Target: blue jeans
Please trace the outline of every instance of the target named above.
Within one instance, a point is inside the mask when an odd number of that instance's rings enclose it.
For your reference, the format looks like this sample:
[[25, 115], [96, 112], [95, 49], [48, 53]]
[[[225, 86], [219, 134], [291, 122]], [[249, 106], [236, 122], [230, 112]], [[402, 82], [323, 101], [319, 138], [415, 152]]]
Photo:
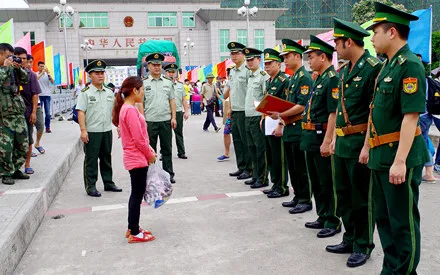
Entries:
[[[428, 137], [430, 127], [434, 121], [435, 126], [440, 130], [440, 119], [437, 118], [430, 114], [424, 114], [420, 116], [420, 124], [422, 132], [422, 134], [425, 140], [427, 147], [428, 152], [431, 156], [431, 152], [429, 150], [429, 135]], [[432, 160], [424, 165], [427, 166], [433, 166], [433, 164], [439, 164], [440, 164], [440, 152], [439, 154], [440, 148], [440, 142], [435, 157], [435, 162], [433, 163]]]
[[46, 129], [50, 128], [50, 121], [51, 117], [50, 112], [50, 108], [51, 96], [40, 96], [39, 99], [40, 97], [41, 108], [44, 108], [45, 118], [45, 125]]

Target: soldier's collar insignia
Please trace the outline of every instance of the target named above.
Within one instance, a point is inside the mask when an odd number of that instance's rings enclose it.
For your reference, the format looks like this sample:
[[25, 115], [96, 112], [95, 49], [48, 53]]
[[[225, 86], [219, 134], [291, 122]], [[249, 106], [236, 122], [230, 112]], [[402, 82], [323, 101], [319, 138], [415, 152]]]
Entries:
[[403, 84], [404, 92], [408, 94], [412, 94], [416, 92], [417, 92], [418, 88], [418, 79], [416, 78], [409, 77], [404, 79], [403, 80]]
[[322, 89], [322, 85], [320, 83], [316, 88], [320, 89], [321, 87]]
[[392, 77], [391, 79], [389, 76], [385, 78], [384, 81], [388, 83], [392, 81]]
[[400, 54], [397, 58], [399, 65], [401, 65], [406, 61], [406, 57], [405, 56], [401, 54], [401, 56]]
[[357, 82], [362, 80], [362, 77], [355, 77], [353, 80]]

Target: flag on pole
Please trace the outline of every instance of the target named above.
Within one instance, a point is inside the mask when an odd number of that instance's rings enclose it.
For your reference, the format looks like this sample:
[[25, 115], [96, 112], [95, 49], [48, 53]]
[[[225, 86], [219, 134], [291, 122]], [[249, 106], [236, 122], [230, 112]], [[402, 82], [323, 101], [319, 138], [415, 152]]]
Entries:
[[54, 74], [55, 78], [54, 79], [55, 85], [61, 85], [62, 78], [61, 77], [61, 66], [60, 55], [58, 52], [53, 58]]
[[201, 67], [200, 67], [198, 71], [198, 77], [197, 79], [202, 82], [205, 81], [205, 76], [204, 72], [205, 66]]
[[1, 43], [7, 43], [11, 45], [14, 45], [14, 33], [13, 24], [13, 20], [11, 17], [11, 19], [2, 25], [0, 27], [0, 39]]
[[69, 63], [69, 82], [70, 84], [74, 84], [73, 71], [73, 64], [71, 63]]
[[218, 63], [214, 65], [212, 71], [212, 73], [215, 74], [213, 75], [217, 77], [218, 75], [218, 71], [217, 67], [219, 63]]
[[20, 47], [24, 48], [27, 52], [28, 54], [32, 54], [31, 48], [31, 44], [30, 31], [19, 40], [15, 43], [14, 47]]
[[217, 70], [218, 76], [220, 76], [224, 78], [226, 78], [226, 60], [224, 60], [224, 61], [217, 64]]
[[417, 10], [411, 14], [419, 17], [419, 19], [415, 21], [410, 21], [410, 30], [408, 40], [408, 45], [412, 52], [422, 55], [422, 60], [427, 63], [431, 63], [431, 56], [432, 40], [431, 36], [432, 30], [432, 5], [429, 9], [423, 10]]
[[37, 72], [38, 70], [38, 62], [41, 62], [39, 61], [45, 62], [45, 46], [44, 41], [41, 42], [31, 47], [31, 51], [34, 58], [33, 68], [32, 68], [34, 72]]
[[63, 55], [61, 55], [60, 58], [61, 75], [61, 84], [63, 85], [67, 85], [67, 74], [66, 69], [65, 56]]
[[54, 76], [55, 75], [54, 70], [54, 60], [53, 51], [53, 47], [52, 45], [45, 48], [45, 64], [49, 71], [52, 76]]

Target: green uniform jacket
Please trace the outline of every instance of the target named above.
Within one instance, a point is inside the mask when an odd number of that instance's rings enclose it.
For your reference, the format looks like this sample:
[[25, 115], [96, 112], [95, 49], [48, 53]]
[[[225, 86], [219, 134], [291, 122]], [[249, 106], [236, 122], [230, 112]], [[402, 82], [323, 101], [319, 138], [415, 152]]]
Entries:
[[172, 117], [170, 104], [170, 100], [175, 98], [172, 80], [162, 74], [158, 79], [154, 79], [153, 77], [149, 76], [143, 79], [144, 89], [145, 89], [144, 98], [144, 110], [146, 121], [151, 122], [161, 122], [171, 120]]
[[249, 71], [249, 76], [247, 88], [245, 110], [245, 116], [250, 117], [261, 116], [261, 113], [255, 110], [254, 101], [260, 102], [264, 96], [265, 91], [266, 81], [269, 77], [266, 72], [262, 71], [260, 68], [254, 72]]
[[[329, 114], [336, 112], [337, 104], [337, 100], [339, 97], [339, 88], [338, 90], [339, 79], [333, 66], [331, 66], [317, 77], [313, 85], [312, 93], [308, 101], [304, 114], [303, 122], [308, 122], [308, 113], [310, 108], [310, 122], [315, 123], [327, 123]], [[318, 134], [317, 131], [303, 130], [302, 135], [300, 148], [305, 151], [319, 151], [325, 136], [325, 130]]]
[[[287, 96], [287, 100], [291, 102], [299, 105], [306, 106], [309, 95], [313, 82], [310, 74], [305, 70], [304, 66], [301, 66], [290, 79], [289, 86], [289, 91]], [[302, 130], [301, 121], [297, 121], [292, 125], [286, 125], [284, 129], [283, 136], [283, 140], [289, 142], [300, 142], [301, 138]]]
[[277, 75], [275, 76], [273, 80], [270, 78], [266, 80], [266, 94], [269, 94], [285, 100], [287, 96], [288, 88], [289, 83], [288, 78], [283, 72], [279, 71]]
[[183, 103], [182, 98], [185, 97], [186, 97], [186, 92], [183, 83], [176, 81], [173, 84], [173, 88], [175, 97], [176, 111], [177, 112], [181, 112], [186, 110], [183, 110]]
[[[351, 63], [349, 63], [340, 70], [340, 79], [339, 90], [340, 94], [338, 102], [336, 121], [336, 127], [338, 128], [347, 126], [344, 117], [341, 101], [344, 100], [348, 118], [352, 125], [364, 124], [368, 122], [369, 112], [369, 105], [372, 99], [375, 80], [381, 68], [379, 60], [369, 54], [367, 49], [354, 66], [350, 73]], [[335, 154], [340, 157], [349, 158], [358, 158], [364, 144], [366, 132], [343, 136], [336, 136]], [[344, 98], [342, 98], [342, 90], [344, 94]]]
[[230, 91], [231, 111], [245, 111], [245, 101], [247, 89], [247, 84], [250, 70], [246, 66], [244, 62], [240, 67], [233, 67], [230, 72], [229, 82], [230, 84]]
[[[426, 80], [424, 67], [418, 58], [411, 51], [407, 44], [395, 54], [393, 58], [385, 63], [378, 77], [374, 97], [372, 104], [372, 121], [376, 130], [378, 135], [382, 135], [400, 131], [403, 118], [406, 113], [425, 113], [425, 107]], [[375, 147], [370, 149], [368, 165], [370, 169], [379, 170], [388, 170], [393, 163], [396, 155], [399, 142], [395, 142]], [[423, 136], [421, 135], [415, 137], [406, 161], [406, 168], [412, 168], [421, 165], [429, 161], [429, 156]], [[373, 137], [373, 135], [370, 128], [370, 137]]]

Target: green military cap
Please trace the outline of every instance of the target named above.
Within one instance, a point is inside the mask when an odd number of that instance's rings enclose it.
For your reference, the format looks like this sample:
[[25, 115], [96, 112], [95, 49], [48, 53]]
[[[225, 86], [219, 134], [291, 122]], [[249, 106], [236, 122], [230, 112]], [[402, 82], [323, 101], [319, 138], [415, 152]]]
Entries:
[[171, 64], [167, 64], [166, 67], [165, 65], [163, 69], [166, 71], [175, 71], [179, 68], [178, 67], [175, 63], [169, 63]]
[[247, 59], [251, 59], [255, 57], [261, 57], [261, 55], [263, 52], [257, 49], [253, 48], [246, 48], [242, 50], [245, 55], [246, 60]]
[[282, 39], [282, 51], [280, 54], [280, 55], [284, 55], [290, 53], [290, 52], [294, 52], [299, 54], [303, 54], [306, 50], [307, 49], [296, 42], [292, 40], [288, 39]]
[[341, 38], [350, 38], [354, 40], [358, 40], [363, 41], [364, 37], [366, 37], [370, 36], [370, 33], [357, 24], [352, 22], [347, 21], [336, 18], [333, 18], [334, 24], [334, 39]]
[[240, 43], [236, 42], [229, 42], [227, 46], [231, 53], [232, 52], [241, 52], [246, 46]]
[[308, 53], [314, 51], [318, 51], [318, 50], [328, 54], [333, 54], [334, 50], [333, 46], [330, 45], [317, 37], [313, 35], [310, 35], [310, 45], [305, 53]]
[[94, 60], [89, 63], [86, 67], [85, 70], [87, 73], [96, 72], [104, 72], [106, 67], [107, 66], [105, 61], [101, 60], [97, 59], [99, 60]]
[[264, 62], [268, 62], [275, 61], [282, 62], [281, 58], [280, 57], [280, 53], [277, 51], [271, 48], [266, 48], [264, 51]]
[[409, 26], [411, 21], [418, 20], [418, 17], [414, 15], [398, 10], [390, 6], [378, 2], [374, 2], [375, 10], [375, 17], [373, 20], [373, 25], [369, 26], [366, 30], [371, 30], [377, 25], [384, 22], [393, 23]]
[[149, 54], [146, 58], [146, 61], [147, 63], [160, 64], [164, 61], [165, 58], [164, 55], [163, 55], [159, 53], [151, 53], [153, 54]]
[[206, 79], [211, 78], [215, 78], [215, 76], [211, 73], [209, 73], [206, 77]]

